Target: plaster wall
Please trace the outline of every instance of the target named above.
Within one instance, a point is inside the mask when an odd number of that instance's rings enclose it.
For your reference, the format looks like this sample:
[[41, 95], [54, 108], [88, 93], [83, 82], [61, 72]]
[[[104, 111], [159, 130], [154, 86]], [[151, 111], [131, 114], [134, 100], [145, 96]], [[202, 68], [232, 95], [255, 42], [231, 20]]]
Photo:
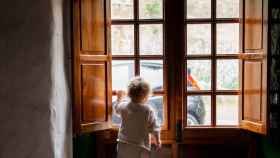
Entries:
[[0, 158], [67, 158], [72, 157], [71, 112], [70, 87], [69, 76], [70, 50], [70, 12], [68, 8], [70, 3], [62, 0], [14, 0], [12, 1], [2, 1], [0, 7], [0, 108]]

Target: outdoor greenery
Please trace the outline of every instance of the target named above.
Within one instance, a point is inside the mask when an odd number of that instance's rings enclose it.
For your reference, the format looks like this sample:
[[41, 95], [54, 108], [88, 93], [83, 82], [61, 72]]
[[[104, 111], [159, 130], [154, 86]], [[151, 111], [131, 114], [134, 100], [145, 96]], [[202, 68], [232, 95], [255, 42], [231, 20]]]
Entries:
[[154, 15], [160, 14], [160, 10], [163, 8], [160, 8], [160, 4], [158, 2], [154, 2], [150, 4], [147, 4], [145, 7], [145, 13], [149, 15], [151, 17]]

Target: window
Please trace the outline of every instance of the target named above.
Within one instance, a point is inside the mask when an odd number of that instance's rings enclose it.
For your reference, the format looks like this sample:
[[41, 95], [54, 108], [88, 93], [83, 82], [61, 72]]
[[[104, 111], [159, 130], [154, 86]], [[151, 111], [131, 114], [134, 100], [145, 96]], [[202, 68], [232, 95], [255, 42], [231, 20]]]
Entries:
[[[154, 108], [160, 124], [166, 125], [166, 103], [165, 70], [164, 61], [165, 57], [163, 37], [164, 28], [163, 7], [163, 0], [141, 0], [137, 1], [129, 0], [111, 0], [111, 7], [112, 9], [111, 13], [112, 21], [111, 30], [112, 62], [112, 78], [113, 102], [116, 100], [115, 91], [121, 89], [126, 90], [129, 79], [135, 76], [143, 76], [151, 85], [153, 92], [153, 96], [149, 97], [149, 102]], [[119, 124], [120, 120], [114, 113], [112, 119], [113, 124]]]
[[[164, 0], [111, 0], [79, 0], [75, 0], [73, 7], [73, 90], [74, 95], [73, 116], [73, 125], [75, 134], [104, 130], [111, 128], [113, 124], [118, 124], [118, 120], [112, 113], [112, 104], [114, 100], [115, 90], [125, 89], [129, 78], [135, 75], [141, 75], [151, 82], [154, 93], [150, 100], [157, 112], [163, 127], [163, 140], [174, 142], [175, 136], [185, 138], [187, 131], [192, 131], [208, 129], [225, 129], [234, 130], [230, 127], [248, 130], [253, 132], [265, 134], [267, 130], [267, 105], [267, 57], [267, 1], [261, 0], [188, 0], [184, 1]], [[193, 132], [190, 136], [199, 135], [199, 132]], [[181, 136], [179, 132], [184, 132]]]
[[185, 19], [186, 35], [185, 75], [185, 85], [186, 89], [185, 94], [185, 112], [184, 118], [186, 118], [185, 125], [188, 126], [221, 126], [238, 125], [239, 121], [238, 115], [239, 111], [240, 87], [239, 74], [240, 66], [239, 62], [240, 44], [239, 30], [240, 30], [239, 0], [202, 0], [198, 1], [194, 0], [186, 0], [186, 21]]

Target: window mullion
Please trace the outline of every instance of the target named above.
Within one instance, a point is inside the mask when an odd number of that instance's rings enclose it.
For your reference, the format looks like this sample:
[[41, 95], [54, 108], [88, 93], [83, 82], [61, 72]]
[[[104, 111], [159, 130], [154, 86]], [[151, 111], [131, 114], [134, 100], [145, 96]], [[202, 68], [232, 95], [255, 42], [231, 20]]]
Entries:
[[134, 38], [135, 36], [134, 42], [135, 40], [135, 55], [134, 53], [135, 57], [135, 75], [138, 76], [140, 75], [140, 51], [139, 44], [140, 46], [139, 41], [139, 24], [137, 23], [135, 23], [135, 34]]
[[138, 24], [139, 16], [139, 0], [134, 0], [134, 21], [135, 21], [134, 25], [135, 27], [134, 32], [135, 30], [134, 34], [135, 48], [135, 55], [134, 53], [135, 59], [135, 74], [136, 76], [140, 76], [140, 61], [139, 54], [140, 56], [139, 39], [139, 22]]
[[216, 36], [216, 0], [212, 0], [211, 3], [212, 3], [211, 10], [211, 20], [212, 18], [211, 27], [211, 35], [212, 39], [211, 41], [212, 59], [211, 63], [212, 71], [212, 86], [211, 107], [211, 121], [212, 126], [216, 126], [216, 39], [217, 41]]

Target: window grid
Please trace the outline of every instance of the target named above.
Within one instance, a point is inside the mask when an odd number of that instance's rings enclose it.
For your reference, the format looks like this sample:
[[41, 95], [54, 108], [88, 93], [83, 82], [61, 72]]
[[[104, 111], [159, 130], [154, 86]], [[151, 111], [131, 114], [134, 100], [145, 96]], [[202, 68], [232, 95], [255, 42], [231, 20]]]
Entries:
[[[163, 19], [139, 19], [139, 2], [138, 0], [134, 0], [134, 19], [113, 19], [112, 21], [112, 25], [133, 25], [134, 27], [134, 50], [133, 55], [112, 55], [112, 60], [134, 60], [135, 64], [134, 63], [135, 69], [135, 75], [138, 76], [140, 75], [140, 61], [143, 60], [162, 60], [164, 64], [165, 61], [164, 40], [163, 40], [163, 49], [162, 51], [163, 55], [140, 55], [140, 29], [140, 25], [151, 24], [161, 24], [163, 28], [163, 33], [164, 31], [164, 13], [163, 15]], [[166, 85], [164, 80], [163, 82], [163, 91], [157, 91], [153, 93], [156, 95], [161, 95], [165, 94]], [[165, 70], [163, 70], [163, 76], [165, 81]], [[164, 32], [163, 34], [163, 39], [164, 39]], [[115, 95], [115, 93], [112, 94]]]
[[[233, 24], [240, 23], [240, 19], [238, 18], [216, 18], [216, 0], [211, 0], [211, 18], [209, 19], [201, 18], [195, 19], [189, 19], [185, 18], [185, 28], [186, 30], [188, 24], [211, 24], [211, 52], [208, 56], [208, 54], [204, 55], [188, 54], [188, 52], [185, 53], [185, 63], [189, 60], [204, 60], [206, 59], [211, 60], [211, 90], [191, 90], [191, 91], [184, 88], [184, 103], [183, 105], [187, 106], [187, 96], [193, 96], [197, 95], [202, 96], [211, 96], [211, 127], [216, 127], [217, 116], [216, 113], [216, 104], [217, 104], [216, 100], [217, 96], [222, 95], [232, 95], [239, 96], [241, 92], [240, 93], [240, 88], [239, 86], [239, 90], [217, 90], [217, 60], [220, 59], [240, 59], [239, 52], [235, 54], [217, 54], [217, 24]], [[192, 126], [188, 125], [186, 119], [188, 114], [187, 113], [186, 108], [182, 108], [185, 109], [183, 116], [184, 124], [185, 127], [208, 127], [208, 125], [198, 125]], [[223, 127], [232, 126], [230, 125], [218, 125]], [[187, 11], [187, 7], [185, 7], [185, 15], [187, 14], [186, 9]], [[182, 76], [186, 76], [186, 71], [184, 71], [184, 75]], [[186, 46], [185, 50], [187, 50], [187, 43]], [[185, 64], [185, 69], [186, 69], [187, 64]], [[185, 30], [186, 34], [187, 36], [187, 30], [186, 32]], [[184, 83], [186, 84], [186, 80]]]
[[[165, 28], [164, 5], [164, 0], [162, 0], [163, 6], [162, 10], [163, 10], [162, 18], [160, 19], [140, 19], [139, 16], [139, 1], [141, 0], [133, 0], [133, 6], [134, 4], [133, 10], [134, 14], [133, 19], [112, 19], [111, 23], [112, 27], [114, 25], [133, 25], [134, 27], [134, 52], [129, 52], [134, 54], [129, 55], [112, 55], [112, 59], [113, 61], [122, 60], [130, 60], [134, 61], [135, 76], [139, 76], [140, 74], [140, 68], [141, 66], [140, 61], [147, 60], [151, 60], [162, 61], [163, 63], [163, 89], [158, 91], [154, 91], [153, 94], [155, 96], [162, 96], [163, 98], [163, 114], [164, 116], [162, 128], [163, 130], [167, 129], [167, 113], [168, 115], [167, 108], [167, 98], [166, 94], [167, 88], [166, 74], [167, 76], [165, 62], [166, 64], [165, 57], [165, 41], [164, 32]], [[162, 39], [163, 37], [162, 44], [162, 55], [144, 55], [140, 54], [140, 26], [142, 25], [146, 25], [148, 24], [161, 24], [162, 28]], [[116, 90], [115, 92], [113, 88], [113, 91], [112, 95], [116, 97]]]

